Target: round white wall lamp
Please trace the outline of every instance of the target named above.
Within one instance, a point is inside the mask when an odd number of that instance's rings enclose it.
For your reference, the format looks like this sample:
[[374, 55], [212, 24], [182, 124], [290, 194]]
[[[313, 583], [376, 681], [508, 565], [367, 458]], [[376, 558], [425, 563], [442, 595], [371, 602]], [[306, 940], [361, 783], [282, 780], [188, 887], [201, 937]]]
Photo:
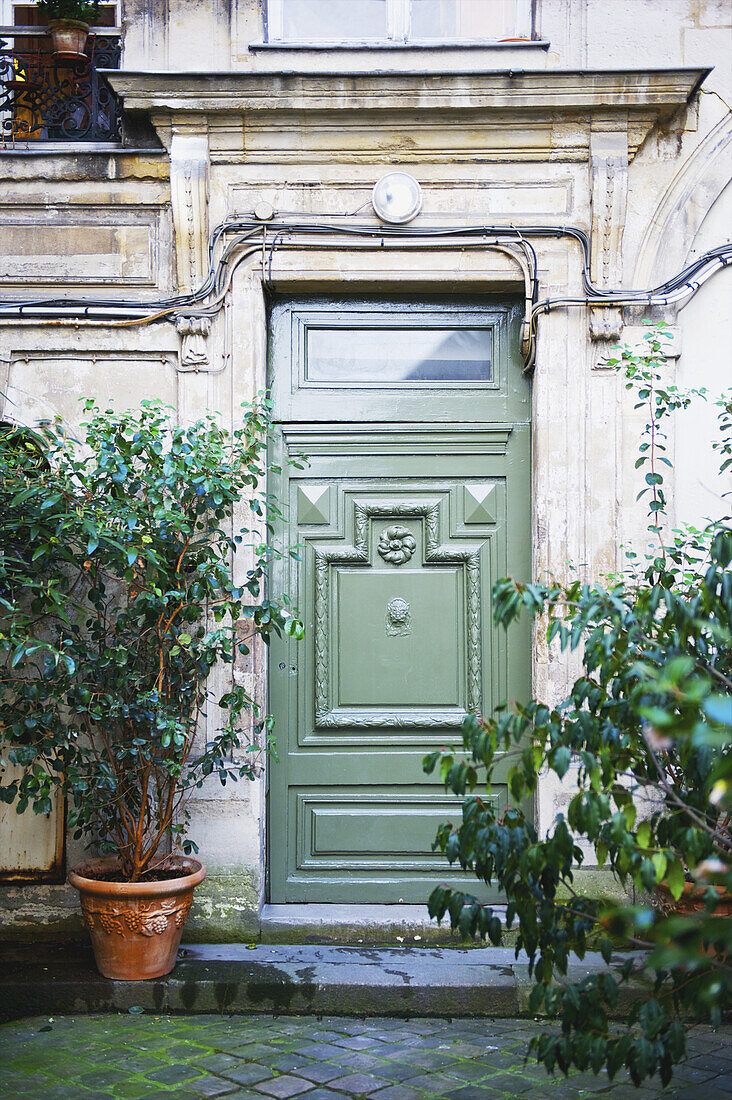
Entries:
[[371, 199], [373, 210], [379, 219], [390, 224], [406, 224], [418, 215], [422, 207], [422, 189], [417, 180], [407, 173], [399, 172], [392, 172], [381, 177], [374, 186]]
[[270, 220], [274, 217], [275, 211], [274, 206], [269, 202], [265, 200], [258, 200], [255, 204], [253, 212], [255, 219], [265, 222]]

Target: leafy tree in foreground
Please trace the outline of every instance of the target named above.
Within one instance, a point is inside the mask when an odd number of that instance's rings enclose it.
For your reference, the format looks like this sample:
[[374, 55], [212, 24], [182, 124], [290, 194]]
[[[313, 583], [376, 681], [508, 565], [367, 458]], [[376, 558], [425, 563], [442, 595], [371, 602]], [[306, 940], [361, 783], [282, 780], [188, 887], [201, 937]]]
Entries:
[[[469, 717], [464, 726], [464, 755], [447, 749], [424, 758], [426, 772], [439, 765], [447, 788], [461, 797], [481, 786], [490, 795], [496, 765], [511, 755], [508, 809], [499, 813], [490, 798], [472, 792], [464, 799], [462, 823], [441, 826], [434, 847], [484, 882], [496, 885], [507, 898], [506, 926], [518, 925], [517, 951], [527, 951], [532, 978], [531, 1010], [561, 1020], [561, 1029], [535, 1035], [530, 1047], [547, 1069], [607, 1071], [611, 1078], [625, 1066], [636, 1084], [657, 1073], [665, 1085], [685, 1052], [685, 1026], [697, 1019], [719, 1024], [732, 990], [732, 922], [724, 915], [732, 885], [732, 839], [729, 828], [732, 779], [732, 529], [728, 520], [666, 539], [663, 533], [665, 502], [659, 459], [666, 465], [664, 420], [673, 410], [687, 406], [691, 396], [663, 384], [663, 331], [650, 330], [648, 351], [639, 356], [626, 348], [615, 362], [649, 416], [637, 466], [645, 471], [652, 547], [644, 565], [607, 584], [522, 584], [507, 578], [494, 585], [495, 620], [507, 628], [521, 613], [546, 616], [548, 640], [564, 650], [581, 650], [583, 670], [564, 702], [554, 710], [538, 700], [513, 704], [489, 718]], [[464, 933], [502, 942], [503, 924], [489, 904], [442, 886], [430, 895], [429, 912]], [[549, 770], [572, 784], [573, 793], [566, 815], [559, 814], [547, 835], [540, 835], [521, 805]], [[583, 863], [581, 837], [628, 890], [628, 900], [581, 896], [575, 889], [574, 870]], [[595, 948], [609, 964], [614, 949], [636, 950], [619, 966], [572, 982], [567, 979], [568, 956]], [[624, 986], [640, 976], [652, 979], [652, 987], [623, 1026], [610, 1025]], [[732, 464], [732, 398], [721, 402], [719, 454], [723, 471]], [[692, 905], [673, 905], [691, 895]]]
[[[0, 651], [0, 799], [22, 811], [51, 812], [54, 790], [69, 798], [69, 827], [120, 858], [122, 881], [136, 881], [154, 868], [156, 855], [184, 832], [186, 798], [213, 773], [223, 782], [254, 776], [272, 724], [266, 717], [252, 727], [253, 701], [236, 682], [219, 698], [212, 695], [208, 676], [218, 665], [232, 666], [236, 652], [247, 654], [254, 634], [267, 640], [273, 630], [300, 637], [303, 629], [286, 596], [276, 600], [265, 591], [270, 548], [255, 544], [249, 570], [235, 577], [234, 560], [251, 531], [230, 532], [237, 503], [248, 500], [255, 529], [277, 506], [262, 493], [267, 404], [247, 409], [242, 426], [229, 434], [212, 415], [186, 428], [175, 425], [158, 403], [144, 403], [139, 412], [101, 411], [87, 402], [89, 418], [81, 444], [64, 436], [56, 426], [33, 433], [6, 426], [0, 430]], [[199, 740], [206, 710], [215, 716], [209, 742]], [[183, 840], [184, 852], [196, 850], [192, 840]]]

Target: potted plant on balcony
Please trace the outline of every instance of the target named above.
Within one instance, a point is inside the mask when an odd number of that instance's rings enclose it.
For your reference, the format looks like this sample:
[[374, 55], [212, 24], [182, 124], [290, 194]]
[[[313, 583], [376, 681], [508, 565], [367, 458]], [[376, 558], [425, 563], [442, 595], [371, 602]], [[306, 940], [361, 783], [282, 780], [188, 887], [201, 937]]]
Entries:
[[47, 16], [49, 32], [52, 40], [52, 52], [57, 58], [75, 59], [84, 58], [87, 39], [90, 27], [97, 19], [102, 0], [38, 0], [37, 5], [38, 11]]
[[270, 720], [253, 721], [257, 707], [239, 683], [214, 696], [208, 679], [216, 666], [232, 666], [237, 653], [247, 654], [254, 634], [267, 640], [273, 630], [299, 638], [303, 631], [285, 596], [277, 602], [266, 596], [265, 579], [271, 550], [259, 542], [247, 550], [247, 527], [233, 535], [233, 515], [247, 498], [257, 528], [270, 501], [260, 491], [267, 420], [262, 405], [247, 409], [242, 427], [228, 433], [212, 415], [189, 427], [174, 426], [160, 405], [146, 402], [138, 413], [101, 411], [88, 401], [82, 442], [66, 439], [56, 425], [31, 434], [6, 427], [0, 436], [0, 733], [12, 772], [4, 776], [0, 760], [0, 798], [23, 812], [49, 813], [56, 790], [68, 799], [68, 824], [76, 838], [90, 839], [101, 856], [87, 859], [71, 872], [102, 974], [123, 979], [154, 977], [172, 970], [194, 887], [205, 876], [194, 843], [185, 836], [187, 797], [213, 775], [223, 783], [257, 774], [270, 736]]

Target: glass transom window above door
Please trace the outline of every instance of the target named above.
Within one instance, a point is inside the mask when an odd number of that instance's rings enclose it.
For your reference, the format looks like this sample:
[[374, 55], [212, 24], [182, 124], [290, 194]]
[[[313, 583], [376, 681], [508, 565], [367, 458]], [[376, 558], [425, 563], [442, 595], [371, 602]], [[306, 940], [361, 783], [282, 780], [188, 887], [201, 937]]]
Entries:
[[[523, 415], [524, 409], [508, 379], [510, 331], [520, 320], [520, 304], [476, 299], [454, 307], [448, 302], [364, 299], [340, 309], [338, 301], [312, 299], [289, 303], [272, 335], [276, 355], [289, 355], [293, 371], [276, 373], [272, 380], [273, 396], [284, 419], [337, 420], [353, 416], [356, 408], [364, 419], [418, 421], [455, 418], [468, 422], [483, 420], [496, 421]], [[449, 400], [440, 401], [440, 393], [450, 394]]]
[[531, 0], [267, 0], [267, 41], [273, 43], [301, 44], [327, 42], [334, 45], [355, 43], [376, 44], [415, 44], [440, 42], [495, 41], [508, 37], [531, 37]]
[[490, 327], [402, 327], [397, 324], [387, 325], [380, 326], [307, 328], [304, 382], [346, 385], [432, 383], [492, 383], [492, 331]]

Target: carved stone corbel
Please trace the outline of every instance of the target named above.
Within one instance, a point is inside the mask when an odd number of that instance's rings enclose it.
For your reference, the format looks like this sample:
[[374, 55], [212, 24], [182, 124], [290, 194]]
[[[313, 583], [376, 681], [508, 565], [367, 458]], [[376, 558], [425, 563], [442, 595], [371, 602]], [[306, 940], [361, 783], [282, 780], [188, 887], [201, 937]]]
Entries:
[[208, 140], [206, 136], [194, 136], [176, 133], [172, 136], [170, 152], [170, 167], [171, 197], [174, 223], [177, 275], [179, 291], [194, 291], [202, 283], [208, 268], [208, 189], [209, 155]]
[[[622, 283], [622, 247], [627, 205], [628, 170], [628, 146], [626, 132], [592, 132], [590, 147], [592, 229], [591, 236], [591, 278], [594, 285], [609, 289], [618, 289]], [[590, 307], [590, 333], [594, 340], [618, 340], [622, 331], [622, 310], [618, 307]]]
[[181, 349], [178, 369], [183, 372], [205, 372], [211, 369], [207, 343], [207, 339], [211, 330], [211, 320], [207, 317], [195, 317], [177, 316], [175, 324], [176, 330], [181, 338]]
[[590, 306], [590, 334], [593, 340], [600, 341], [617, 341], [623, 332], [622, 309], [618, 307], [608, 307]]

